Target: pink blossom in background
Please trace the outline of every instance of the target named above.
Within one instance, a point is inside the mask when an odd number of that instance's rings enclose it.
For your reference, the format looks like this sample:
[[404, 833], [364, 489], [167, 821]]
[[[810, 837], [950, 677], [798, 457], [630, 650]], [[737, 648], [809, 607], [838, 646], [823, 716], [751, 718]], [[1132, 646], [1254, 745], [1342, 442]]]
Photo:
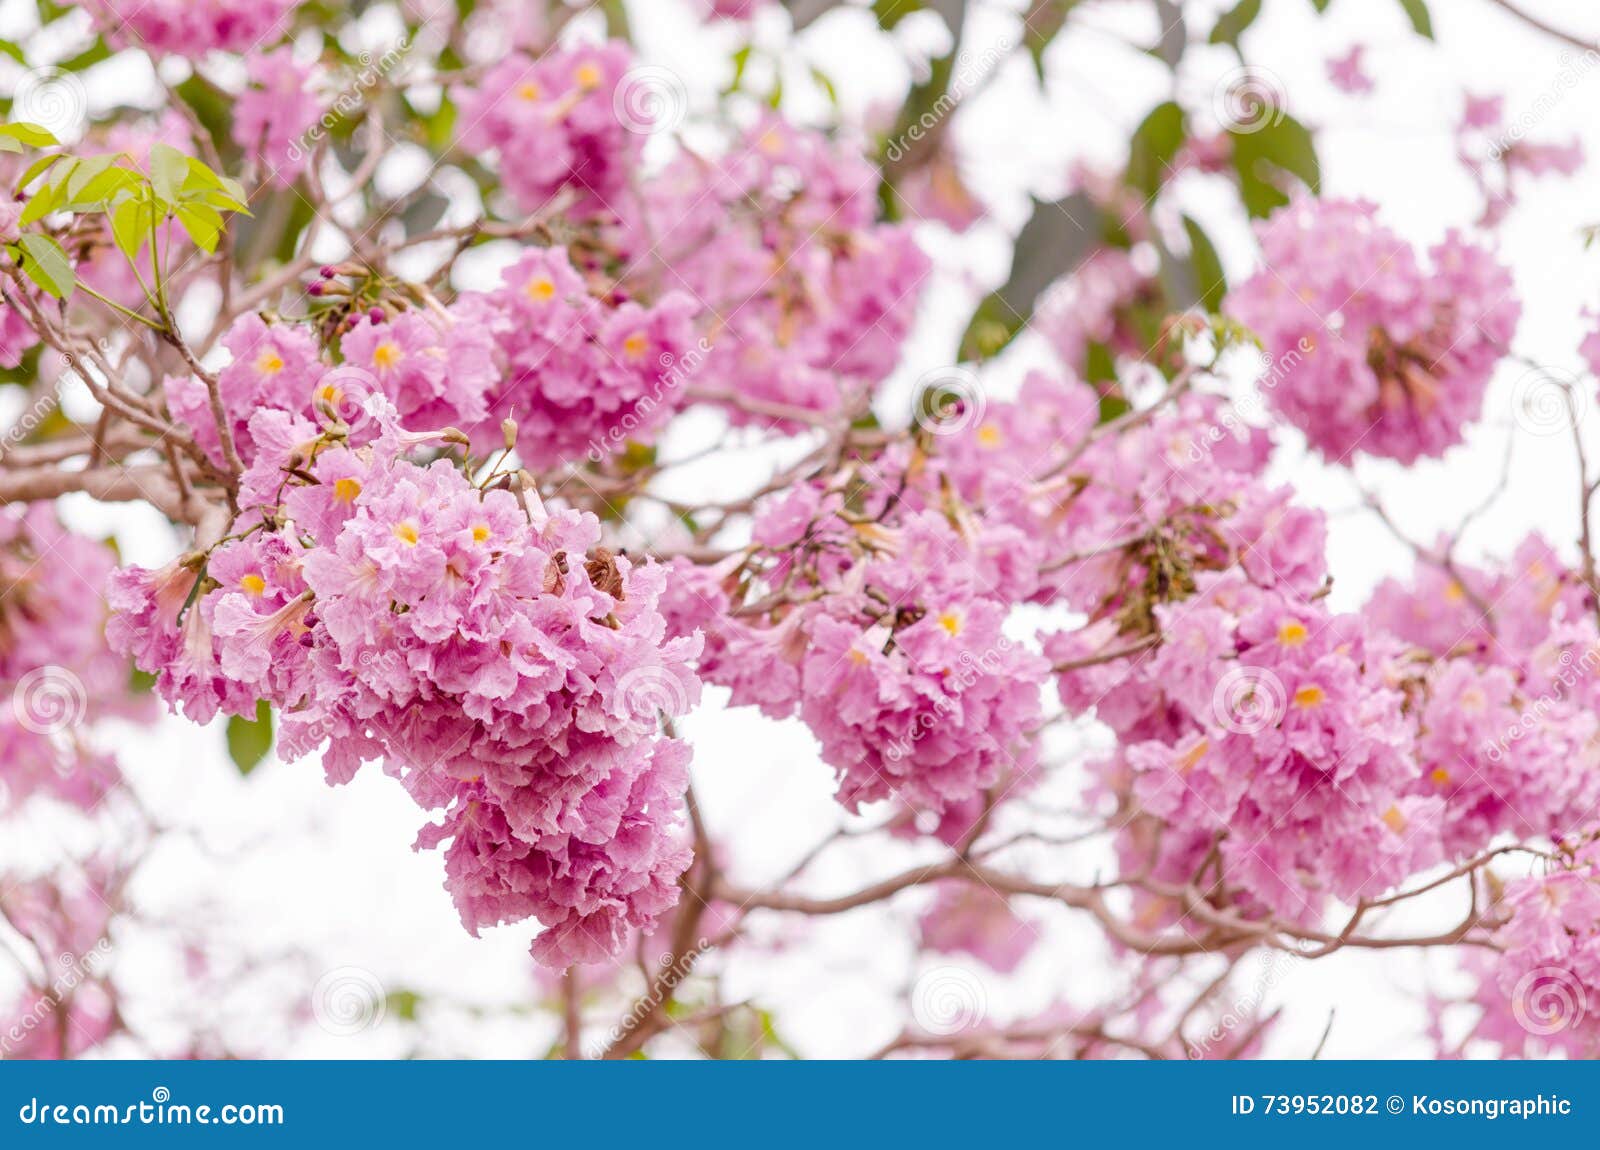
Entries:
[[1363, 65], [1363, 57], [1367, 46], [1356, 43], [1344, 56], [1332, 59], [1327, 62], [1328, 79], [1343, 92], [1354, 95], [1373, 91], [1375, 84]]

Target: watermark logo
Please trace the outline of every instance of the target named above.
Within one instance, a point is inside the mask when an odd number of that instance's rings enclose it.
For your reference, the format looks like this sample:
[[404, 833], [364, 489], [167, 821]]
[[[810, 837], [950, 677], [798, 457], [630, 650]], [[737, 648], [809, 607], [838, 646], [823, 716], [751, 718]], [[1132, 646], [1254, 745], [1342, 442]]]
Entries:
[[87, 96], [84, 84], [78, 77], [59, 68], [46, 66], [32, 69], [21, 78], [14, 92], [12, 114], [13, 121], [38, 124], [63, 140], [74, 140], [80, 135], [87, 121]]
[[931, 1036], [950, 1037], [978, 1028], [984, 1021], [988, 1010], [987, 994], [982, 980], [971, 971], [961, 967], [941, 966], [924, 973], [913, 987], [911, 999], [911, 1014], [918, 1027]]
[[326, 972], [315, 984], [311, 998], [312, 1013], [319, 1026], [325, 1031], [338, 1037], [348, 1037], [376, 1027], [385, 1019], [387, 999], [383, 985], [373, 973], [361, 967], [343, 966]]
[[1249, 65], [1228, 71], [1219, 81], [1213, 91], [1213, 111], [1228, 130], [1236, 134], [1251, 134], [1275, 127], [1285, 121], [1287, 100], [1283, 82], [1274, 72], [1256, 65]]
[[613, 92], [613, 113], [620, 124], [629, 132], [646, 135], [672, 131], [680, 125], [687, 114], [688, 100], [687, 90], [681, 78], [672, 70], [660, 65], [641, 65], [630, 69], [620, 78]]
[[1284, 686], [1276, 674], [1269, 669], [1251, 666], [1238, 666], [1225, 673], [1215, 686], [1212, 699], [1212, 709], [1217, 722], [1225, 729], [1235, 734], [1254, 735], [1278, 723], [1286, 712], [1287, 698]]

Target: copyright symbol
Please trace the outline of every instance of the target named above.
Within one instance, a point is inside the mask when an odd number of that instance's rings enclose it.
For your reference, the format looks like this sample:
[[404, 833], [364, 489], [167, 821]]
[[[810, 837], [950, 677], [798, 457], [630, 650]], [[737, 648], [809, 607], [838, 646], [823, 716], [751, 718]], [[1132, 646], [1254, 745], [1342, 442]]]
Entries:
[[1391, 1114], [1398, 1115], [1404, 1110], [1404, 1101], [1402, 1097], [1395, 1095], [1389, 1097], [1386, 1104], [1388, 1110]]

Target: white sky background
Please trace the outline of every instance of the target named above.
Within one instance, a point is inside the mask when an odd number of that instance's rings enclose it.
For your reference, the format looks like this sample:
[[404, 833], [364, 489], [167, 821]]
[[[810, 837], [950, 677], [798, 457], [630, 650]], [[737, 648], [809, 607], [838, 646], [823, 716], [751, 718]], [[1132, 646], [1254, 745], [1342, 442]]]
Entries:
[[[204, 730], [171, 718], [152, 728], [109, 731], [145, 802], [165, 820], [195, 833], [174, 838], [144, 870], [135, 895], [153, 911], [203, 922], [219, 953], [263, 956], [304, 949], [311, 960], [250, 982], [222, 1003], [195, 1000], [160, 946], [120, 938], [117, 959], [135, 1023], [176, 1016], [216, 1018], [243, 1051], [318, 1057], [391, 1056], [408, 1051], [405, 1032], [390, 1024], [347, 1038], [302, 1025], [288, 1045], [260, 1003], [292, 1004], [324, 970], [356, 965], [385, 984], [486, 1007], [529, 1005], [538, 992], [526, 950], [532, 924], [501, 928], [476, 941], [463, 932], [443, 887], [441, 855], [409, 850], [423, 814], [372, 764], [347, 788], [328, 789], [315, 762], [265, 763], [244, 781], [226, 760], [221, 723]], [[1464, 93], [1504, 93], [1510, 122], [1535, 104], [1577, 52], [1529, 31], [1483, 0], [1434, 0], [1435, 45], [1414, 37], [1396, 0], [1338, 0], [1318, 19], [1308, 0], [1271, 0], [1244, 42], [1248, 58], [1282, 80], [1291, 112], [1317, 131], [1326, 194], [1372, 197], [1394, 228], [1421, 245], [1475, 221], [1483, 205], [1455, 158], [1452, 136]], [[924, 370], [948, 364], [976, 299], [1002, 280], [1028, 195], [1060, 196], [1074, 160], [1121, 164], [1131, 129], [1169, 90], [1166, 68], [1124, 46], [1127, 34], [1146, 41], [1155, 28], [1147, 3], [1087, 0], [1047, 56], [1051, 81], [1042, 93], [1024, 53], [960, 108], [956, 129], [967, 176], [996, 217], [964, 238], [930, 228], [925, 241], [940, 264], [886, 412]], [[775, 1009], [783, 1035], [808, 1056], [860, 1055], [894, 1036], [903, 1017], [893, 998], [927, 965], [960, 965], [981, 980], [991, 1018], [1005, 1022], [1062, 997], [1087, 1006], [1121, 982], [1093, 926], [1068, 911], [1021, 903], [1027, 916], [1049, 923], [1047, 935], [1015, 977], [1001, 980], [978, 965], [937, 957], [915, 968], [910, 925], [924, 898], [904, 897], [893, 910], [871, 909], [823, 922], [780, 955], [761, 952], [715, 961], [729, 991]], [[844, 819], [805, 728], [722, 709], [715, 690], [683, 728], [695, 747], [694, 777], [709, 826], [725, 843], [735, 878], [748, 885], [776, 875]], [[1587, 74], [1527, 135], [1542, 142], [1582, 136], [1593, 163], [1575, 178], [1534, 183], [1499, 233], [1524, 305], [1517, 350], [1542, 362], [1576, 371], [1582, 306], [1600, 306], [1600, 250], [1584, 252], [1578, 229], [1600, 220], [1595, 171], [1600, 170], [1600, 67]], [[1308, 1055], [1334, 1011], [1325, 1057], [1420, 1056], [1424, 972], [1448, 973], [1445, 960], [1384, 952], [1340, 955], [1263, 978], [1266, 1001], [1289, 1005], [1267, 1051], [1282, 1058]], [[1495, 485], [1513, 419], [1510, 391], [1521, 370], [1507, 364], [1491, 390], [1484, 423], [1442, 461], [1405, 469], [1363, 461], [1356, 472], [1413, 538], [1427, 540], [1457, 520]], [[1570, 554], [1577, 527], [1577, 476], [1567, 441], [1520, 432], [1508, 495], [1468, 534], [1462, 557], [1506, 553], [1537, 527]], [[824, 67], [851, 110], [899, 101], [909, 70], [864, 10], [831, 13], [803, 35], [785, 81], [797, 110], [818, 109], [801, 60]], [[1289, 449], [1276, 469], [1309, 501], [1335, 511], [1331, 540], [1336, 606], [1355, 609], [1383, 575], [1410, 570], [1410, 553], [1369, 515], [1350, 513], [1358, 498], [1349, 477]], [[543, 1053], [558, 1031], [556, 1013], [426, 1013], [427, 1053], [516, 1057]], [[630, 5], [644, 56], [676, 70], [701, 110], [728, 76], [677, 0], [643, 0]], [[81, 523], [116, 533], [125, 556], [148, 564], [168, 559], [177, 545], [157, 515], [72, 502]], [[1251, 268], [1255, 250], [1239, 209], [1200, 189], [1192, 207], [1218, 244], [1232, 284]], [[809, 890], [844, 892], [929, 852], [894, 848], [815, 867]], [[1185, 56], [1179, 91], [1185, 107], [1207, 109], [1217, 79], [1238, 63], [1228, 50], [1200, 45]], [[975, 4], [967, 47], [978, 57], [996, 40], [1017, 41], [1016, 3]], [[1363, 42], [1376, 93], [1347, 97], [1326, 83], [1324, 62]], [[1006, 394], [1042, 350], [1026, 339], [983, 377], [993, 396]], [[1585, 4], [1526, 2], [1569, 30], [1600, 39], [1600, 13]], [[913, 51], [941, 47], [936, 21], [911, 18], [897, 35]], [[760, 44], [779, 45], [786, 19], [772, 14], [757, 27]], [[1202, 40], [1212, 21], [1191, 4], [1191, 35]], [[1459, 890], [1437, 906], [1438, 923], [1460, 912]], [[1040, 857], [1041, 874], [1088, 876]], [[593, 1017], [596, 1036], [620, 1017], [621, 1008]], [[1053, 794], [1071, 796], [1070, 770]]]

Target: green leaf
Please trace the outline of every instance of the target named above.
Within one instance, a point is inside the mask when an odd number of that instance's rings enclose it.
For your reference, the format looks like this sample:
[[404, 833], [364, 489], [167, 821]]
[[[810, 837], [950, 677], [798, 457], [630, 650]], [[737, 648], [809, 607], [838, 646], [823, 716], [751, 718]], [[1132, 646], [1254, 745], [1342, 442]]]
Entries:
[[67, 157], [59, 153], [54, 153], [42, 157], [31, 165], [17, 182], [14, 189], [20, 193], [36, 178], [55, 164]]
[[55, 298], [64, 299], [71, 295], [76, 285], [75, 273], [71, 262], [58, 242], [51, 237], [34, 233], [21, 236], [17, 245], [26, 256], [22, 269], [34, 283]]
[[[59, 208], [64, 201], [64, 182], [58, 181], [56, 176], [71, 169], [63, 164], [52, 174], [51, 179], [29, 199], [19, 220], [20, 226], [26, 226], [43, 218]], [[67, 162], [68, 166], [73, 162], [69, 158]]]
[[1035, 201], [1033, 215], [1015, 240], [1012, 267], [1008, 281], [979, 304], [962, 337], [961, 359], [982, 360], [994, 356], [1006, 347], [1031, 317], [1038, 298], [1051, 283], [1074, 270], [1103, 240], [1103, 221], [1093, 201], [1084, 193], [1075, 193], [1061, 200], [1047, 203]]
[[1241, 0], [1236, 6], [1222, 15], [1212, 29], [1209, 38], [1210, 44], [1228, 44], [1238, 51], [1240, 38], [1262, 12], [1262, 0]]
[[418, 1007], [422, 995], [407, 988], [388, 992], [385, 1001], [386, 1012], [403, 1021], [415, 1021]]
[[151, 230], [153, 207], [147, 200], [130, 199], [119, 204], [111, 213], [113, 239], [119, 249], [131, 263], [135, 261]]
[[1215, 313], [1219, 311], [1227, 289], [1225, 274], [1215, 247], [1200, 225], [1188, 215], [1183, 215], [1183, 224], [1190, 243], [1190, 265], [1195, 281], [1195, 287], [1199, 300], [1208, 312]]
[[923, 8], [922, 0], [873, 0], [872, 9], [883, 31], [891, 31], [907, 16]]
[[821, 68], [812, 65], [810, 71], [812, 79], [822, 88], [832, 106], [836, 108], [839, 106], [839, 98], [837, 90], [833, 82]]
[[202, 203], [181, 203], [172, 211], [179, 223], [200, 250], [209, 255], [215, 251], [218, 238], [222, 233], [221, 216], [218, 216], [218, 222], [212, 222], [203, 213], [211, 213], [211, 217], [216, 215], [214, 208], [208, 208]]
[[77, 55], [61, 61], [57, 65], [63, 72], [80, 73], [97, 63], [110, 58], [114, 54], [103, 38], [96, 38], [86, 49]]
[[1162, 62], [1173, 72], [1177, 72], [1188, 46], [1189, 38], [1184, 6], [1176, 0], [1155, 0], [1157, 20], [1162, 31], [1156, 43], [1146, 50], [1149, 55]]
[[[113, 200], [117, 199], [121, 193], [142, 185], [142, 178], [122, 167], [111, 167], [90, 178], [72, 197], [66, 209], [76, 211], [97, 210], [106, 211]], [[75, 171], [68, 185], [78, 184], [79, 172]]]
[[1294, 176], [1314, 194], [1320, 194], [1320, 166], [1311, 132], [1291, 116], [1280, 110], [1265, 112], [1259, 122], [1228, 129], [1232, 144], [1232, 161], [1240, 183], [1241, 199], [1252, 218], [1263, 218], [1289, 201], [1289, 193], [1283, 186], [1285, 174]]
[[190, 171], [189, 157], [168, 145], [157, 143], [151, 147], [149, 160], [151, 180], [158, 197], [169, 204], [176, 203], [180, 197], [180, 190]]
[[428, 114], [420, 117], [424, 130], [427, 146], [431, 151], [440, 152], [447, 150], [454, 137], [458, 111], [456, 104], [446, 94], [440, 98], [438, 107]]
[[199, 203], [185, 203], [175, 206], [175, 217], [193, 241], [208, 254], [215, 252], [219, 236], [224, 226], [222, 218], [215, 209]]
[[1325, 12], [1332, 0], [1311, 0], [1313, 6], [1319, 15]]
[[234, 716], [229, 718], [226, 729], [226, 736], [229, 755], [241, 774], [246, 776], [262, 761], [273, 745], [273, 723], [271, 707], [265, 700], [257, 702], [256, 717], [253, 721]]
[[733, 75], [724, 95], [739, 91], [752, 54], [753, 45], [746, 43], [736, 50], [732, 57]]
[[1400, 0], [1400, 3], [1417, 34], [1428, 39], [1434, 39], [1434, 35], [1429, 10], [1424, 0]]
[[1184, 112], [1177, 103], [1169, 101], [1156, 106], [1137, 127], [1131, 139], [1126, 182], [1148, 197], [1155, 195], [1165, 180], [1172, 163], [1186, 140], [1186, 127]]
[[53, 133], [39, 125], [26, 122], [0, 124], [0, 139], [8, 139], [18, 143], [34, 147], [42, 147], [59, 146], [60, 142]]
[[219, 175], [198, 159], [190, 157], [187, 161], [188, 167], [182, 184], [179, 189], [180, 196], [187, 201], [205, 202], [216, 208], [247, 213], [248, 198], [242, 186], [231, 178]]
[[77, 159], [67, 179], [66, 188], [69, 201], [76, 201], [84, 188], [92, 180], [110, 167], [117, 157], [113, 154]]
[[1033, 0], [1023, 17], [1023, 41], [1033, 63], [1037, 80], [1041, 85], [1045, 83], [1044, 54], [1064, 26], [1069, 13], [1080, 0]]

